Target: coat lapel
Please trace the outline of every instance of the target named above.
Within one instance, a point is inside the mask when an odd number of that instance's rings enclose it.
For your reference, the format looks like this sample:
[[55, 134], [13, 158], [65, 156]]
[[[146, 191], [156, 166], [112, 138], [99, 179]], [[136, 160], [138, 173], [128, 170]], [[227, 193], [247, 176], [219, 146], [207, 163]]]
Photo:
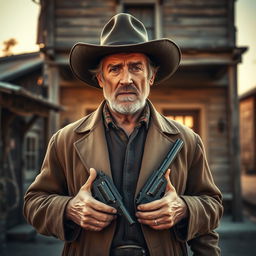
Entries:
[[74, 130], [78, 133], [86, 133], [83, 137], [74, 143], [74, 146], [78, 154], [80, 159], [88, 172], [89, 172], [89, 168], [94, 167], [97, 171], [101, 170], [111, 177], [111, 171], [107, 144], [105, 136], [104, 125], [102, 121], [102, 109], [104, 105], [104, 101], [92, 116], [91, 116], [83, 123], [78, 127]]
[[149, 102], [151, 114], [151, 119], [148, 133], [145, 144], [143, 157], [139, 176], [136, 189], [136, 195], [137, 195], [152, 172], [158, 168], [164, 159], [166, 155], [173, 143], [175, 139], [175, 135], [179, 133], [178, 127], [172, 126], [158, 113], [150, 102]]

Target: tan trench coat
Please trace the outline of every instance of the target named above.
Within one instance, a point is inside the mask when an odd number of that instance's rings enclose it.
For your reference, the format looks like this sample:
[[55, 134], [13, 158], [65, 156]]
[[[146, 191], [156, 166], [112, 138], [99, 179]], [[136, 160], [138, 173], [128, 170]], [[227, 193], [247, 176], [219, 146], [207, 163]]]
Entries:
[[[87, 180], [90, 166], [103, 171], [111, 176], [110, 166], [102, 119], [102, 105], [92, 114], [78, 121], [67, 126], [56, 133], [50, 140], [41, 172], [29, 188], [25, 196], [24, 214], [29, 223], [33, 225], [39, 233], [57, 237], [65, 241], [63, 255], [82, 256], [108, 256], [115, 228], [115, 222], [100, 232], [82, 230], [79, 226], [73, 225], [69, 229], [64, 222], [64, 213], [65, 207], [69, 200], [78, 193], [79, 189]], [[203, 146], [199, 137], [189, 129], [160, 115], [154, 108], [150, 102], [151, 120], [146, 142], [136, 193], [139, 192], [147, 178], [154, 169], [158, 167], [175, 139], [182, 138], [185, 144], [171, 168], [171, 180], [178, 193], [185, 201], [189, 210], [189, 218], [186, 237], [181, 237], [176, 227], [169, 230], [156, 231], [143, 224], [142, 228], [151, 256], [178, 256], [185, 255], [184, 250], [185, 241], [188, 241], [195, 255], [219, 255], [218, 236], [213, 230], [217, 227], [222, 214], [221, 195], [214, 183], [206, 160]]]

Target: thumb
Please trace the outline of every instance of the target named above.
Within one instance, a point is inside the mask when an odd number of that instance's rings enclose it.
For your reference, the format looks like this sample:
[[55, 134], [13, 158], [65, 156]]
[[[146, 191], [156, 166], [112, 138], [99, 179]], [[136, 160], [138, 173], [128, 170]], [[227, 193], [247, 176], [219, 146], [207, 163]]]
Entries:
[[177, 192], [176, 191], [174, 187], [171, 182], [170, 178], [170, 174], [171, 170], [169, 168], [165, 174], [165, 177], [167, 181], [166, 190], [165, 192], [169, 192], [168, 191], [170, 192], [173, 191]]
[[92, 184], [95, 179], [97, 176], [97, 172], [94, 168], [90, 168], [90, 174], [86, 182], [81, 188], [82, 190], [86, 191], [90, 191], [91, 189]]

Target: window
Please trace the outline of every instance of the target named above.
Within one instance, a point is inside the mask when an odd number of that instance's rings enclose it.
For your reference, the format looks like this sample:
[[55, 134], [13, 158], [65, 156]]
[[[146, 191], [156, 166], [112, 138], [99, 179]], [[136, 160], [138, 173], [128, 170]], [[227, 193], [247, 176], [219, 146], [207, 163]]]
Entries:
[[199, 124], [199, 110], [179, 110], [163, 109], [163, 115], [178, 122], [187, 126], [199, 134], [200, 133]]
[[38, 143], [38, 137], [37, 133], [33, 132], [29, 132], [26, 137], [25, 140], [24, 149], [24, 156], [25, 176], [25, 180], [29, 180], [33, 179], [38, 172], [38, 156], [39, 152]]
[[117, 6], [117, 12], [123, 12], [128, 13], [134, 16], [143, 22], [147, 30], [149, 38], [149, 40], [162, 37], [162, 1], [158, 0], [118, 0], [119, 4]]

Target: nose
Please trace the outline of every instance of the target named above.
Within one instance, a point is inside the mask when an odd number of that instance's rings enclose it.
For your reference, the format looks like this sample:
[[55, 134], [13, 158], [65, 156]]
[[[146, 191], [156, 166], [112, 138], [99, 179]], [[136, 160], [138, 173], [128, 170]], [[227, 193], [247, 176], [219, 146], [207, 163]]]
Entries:
[[124, 84], [129, 84], [133, 83], [132, 79], [132, 75], [129, 70], [128, 68], [124, 68], [122, 73], [121, 75], [120, 84], [126, 85]]

